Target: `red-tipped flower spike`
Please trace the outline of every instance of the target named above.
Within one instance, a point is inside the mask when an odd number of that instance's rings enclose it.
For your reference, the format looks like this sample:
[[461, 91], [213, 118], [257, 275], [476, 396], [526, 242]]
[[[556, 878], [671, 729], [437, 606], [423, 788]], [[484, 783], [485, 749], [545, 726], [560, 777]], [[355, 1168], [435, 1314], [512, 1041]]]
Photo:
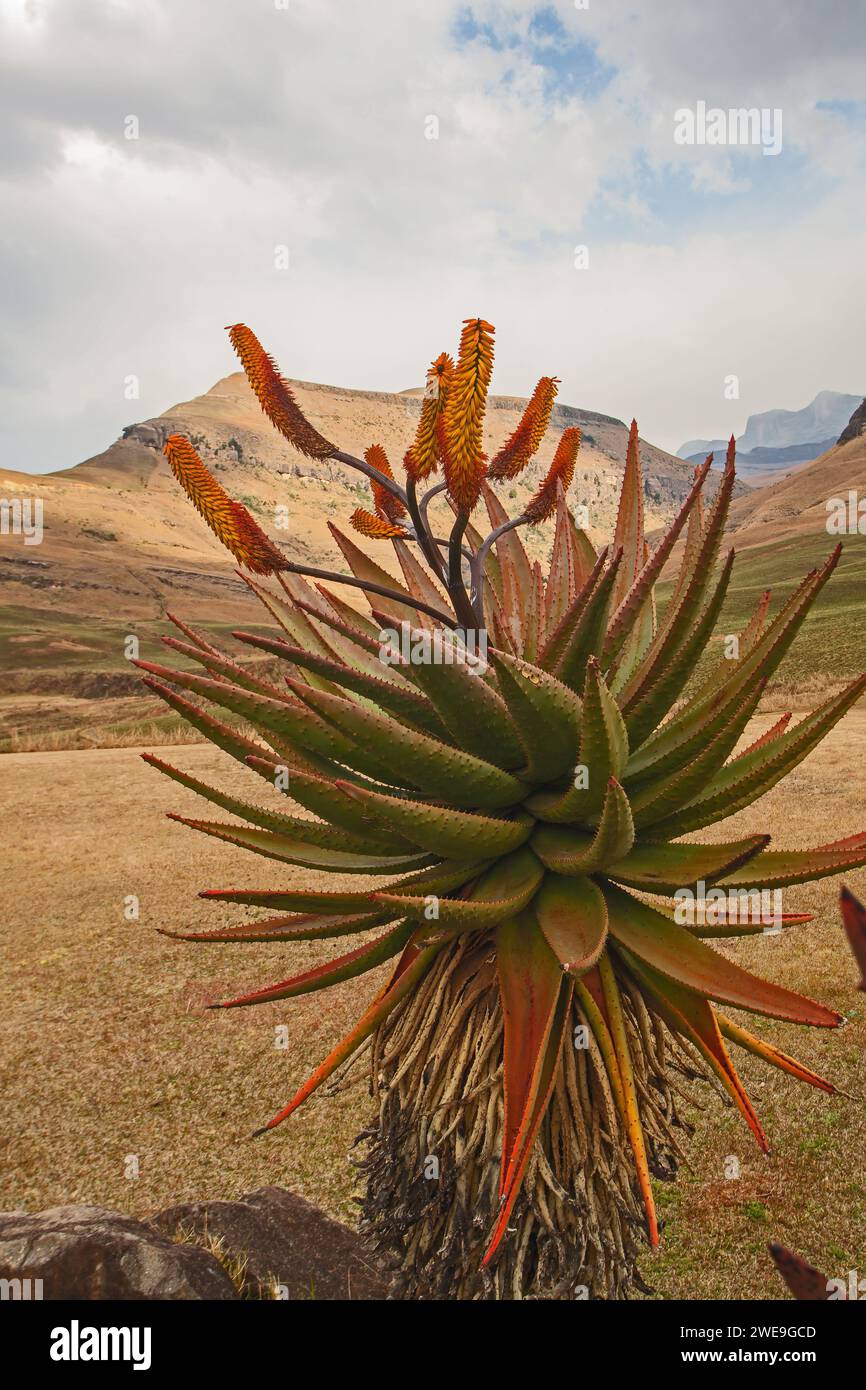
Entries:
[[408, 476], [420, 482], [437, 470], [440, 459], [438, 423], [443, 414], [447, 400], [449, 386], [455, 365], [450, 355], [444, 352], [435, 359], [427, 373], [426, 385], [414, 441], [403, 460]]
[[525, 508], [524, 514], [531, 523], [536, 524], [549, 519], [556, 509], [558, 484], [562, 485], [563, 493], [567, 492], [573, 478], [581, 437], [581, 430], [574, 426], [565, 430], [560, 439], [548, 472], [538, 490]]
[[237, 324], [228, 328], [230, 339], [262, 409], [280, 433], [301, 453], [310, 458], [326, 458], [338, 453], [337, 447], [325, 439], [311, 424], [300, 409], [288, 384], [282, 377], [274, 360], [264, 349], [253, 332], [245, 324]]
[[558, 386], [558, 377], [542, 377], [538, 382], [532, 395], [515, 430], [491, 462], [487, 471], [487, 479], [495, 481], [514, 478], [520, 474], [537, 450], [547, 429]]
[[[406, 508], [401, 500], [380, 483], [372, 479], [371, 484], [377, 517], [397, 524], [400, 517], [406, 515]], [[381, 445], [373, 444], [364, 452], [365, 461], [393, 482], [393, 473], [384, 449]]]
[[449, 385], [447, 399], [438, 434], [449, 495], [460, 513], [467, 515], [476, 506], [485, 474], [485, 458], [482, 446], [482, 435], [484, 416], [493, 363], [493, 326], [479, 318], [465, 321], [461, 339], [458, 361]]
[[212, 531], [240, 562], [255, 573], [269, 575], [288, 567], [285, 557], [257, 524], [244, 506], [230, 498], [206, 467], [189, 441], [181, 435], [170, 435], [163, 448], [175, 476]]
[[350, 517], [350, 523], [358, 533], [372, 539], [390, 539], [404, 537], [408, 534], [404, 527], [378, 515], [373, 514], [362, 508], [357, 508]]

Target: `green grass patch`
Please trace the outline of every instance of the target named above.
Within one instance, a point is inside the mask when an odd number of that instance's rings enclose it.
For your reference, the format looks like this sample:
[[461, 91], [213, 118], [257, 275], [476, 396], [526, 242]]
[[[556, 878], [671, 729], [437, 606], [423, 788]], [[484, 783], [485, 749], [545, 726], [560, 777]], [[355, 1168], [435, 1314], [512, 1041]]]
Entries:
[[[774, 684], [802, 685], [818, 677], [839, 681], [848, 680], [866, 670], [866, 623], [864, 619], [863, 595], [866, 590], [866, 538], [845, 537], [840, 562], [806, 618], [795, 641], [773, 678]], [[821, 532], [746, 550], [737, 555], [723, 610], [703, 666], [721, 657], [723, 636], [740, 632], [747, 624], [763, 591], [772, 590], [771, 618], [810, 570], [822, 565], [834, 547], [835, 539]], [[659, 585], [660, 612], [672, 589], [671, 582]]]

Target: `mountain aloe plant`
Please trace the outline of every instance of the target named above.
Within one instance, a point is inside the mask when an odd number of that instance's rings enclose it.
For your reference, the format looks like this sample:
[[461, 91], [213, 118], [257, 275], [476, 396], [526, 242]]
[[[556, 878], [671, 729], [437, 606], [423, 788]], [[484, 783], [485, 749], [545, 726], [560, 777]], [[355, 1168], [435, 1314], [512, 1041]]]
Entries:
[[[370, 480], [371, 504], [350, 518], [362, 537], [392, 544], [402, 581], [332, 525], [348, 574], [296, 563], [217, 482], [185, 438], [173, 434], [164, 447], [171, 469], [275, 623], [273, 636], [237, 631], [236, 640], [285, 663], [281, 677], [239, 662], [182, 621], [167, 644], [204, 673], [141, 662], [149, 686], [204, 735], [270, 784], [266, 803], [227, 794], [146, 753], [151, 764], [226, 812], [231, 820], [174, 819], [273, 861], [261, 889], [207, 891], [205, 898], [263, 909], [269, 916], [206, 932], [169, 931], [183, 941], [275, 943], [353, 938], [334, 959], [218, 1006], [232, 1008], [285, 1000], [357, 977], [386, 963], [355, 1026], [264, 1128], [273, 1131], [333, 1075], [367, 1049], [375, 1111], [362, 1140], [362, 1226], [394, 1273], [396, 1293], [428, 1298], [625, 1296], [635, 1286], [640, 1245], [660, 1240], [651, 1178], [674, 1178], [686, 1124], [676, 1111], [681, 1078], [703, 1076], [737, 1108], [763, 1150], [765, 1133], [731, 1059], [738, 1048], [828, 1093], [834, 1086], [728, 1016], [728, 1008], [830, 1029], [843, 1021], [832, 1009], [752, 974], [707, 939], [756, 935], [767, 927], [757, 894], [866, 864], [866, 833], [810, 850], [772, 850], [766, 833], [684, 840], [752, 804], [801, 761], [859, 698], [864, 676], [791, 728], [787, 714], [745, 748], [740, 737], [840, 553], [808, 575], [772, 619], [763, 594], [730, 659], [706, 660], [733, 566], [719, 555], [735, 477], [733, 440], [722, 474], [700, 466], [680, 510], [652, 550], [645, 539], [638, 431], [632, 424], [613, 540], [598, 553], [567, 507], [581, 432], [565, 428], [545, 477], [519, 516], [508, 518], [495, 487], [518, 476], [537, 452], [548, 426], [559, 383], [542, 377], [512, 435], [491, 460], [484, 454], [483, 425], [493, 360], [493, 327], [477, 318], [464, 323], [456, 361], [444, 352], [433, 361], [399, 482], [378, 443], [357, 459], [326, 440], [304, 416], [287, 382], [246, 325], [229, 330], [252, 389], [276, 429], [302, 454], [357, 469]], [[530, 561], [518, 530], [554, 522], [549, 566]], [[676, 904], [709, 888], [726, 908], [685, 922]], [[283, 865], [352, 877], [330, 891], [298, 887], [293, 868]], [[653, 589], [665, 565], [678, 574], [660, 615]], [[791, 911], [773, 920], [775, 928], [810, 920]], [[484, 503], [490, 534], [472, 518]]]

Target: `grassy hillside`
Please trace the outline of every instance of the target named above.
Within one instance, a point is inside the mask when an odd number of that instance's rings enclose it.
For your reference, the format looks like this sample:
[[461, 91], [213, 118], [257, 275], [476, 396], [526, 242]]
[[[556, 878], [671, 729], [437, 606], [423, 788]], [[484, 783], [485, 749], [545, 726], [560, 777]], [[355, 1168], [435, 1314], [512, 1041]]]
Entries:
[[[125, 643], [130, 635], [137, 636], [141, 658], [161, 663], [167, 655], [161, 636], [176, 632], [166, 617], [149, 619], [89, 618], [61, 611], [23, 609], [12, 605], [0, 609], [0, 668], [4, 672], [0, 702], [0, 752], [71, 749], [135, 745], [143, 742], [196, 742], [197, 734], [142, 685], [142, 677], [125, 656]], [[251, 662], [250, 650], [232, 642], [231, 630], [242, 625], [248, 630], [263, 631], [260, 604], [250, 601], [250, 617], [229, 622], [201, 622], [196, 625], [223, 648], [236, 649], [244, 664]], [[192, 670], [194, 665], [175, 652], [171, 663]], [[267, 659], [252, 657], [253, 664], [267, 665]]]
[[[807, 617], [800, 634], [772, 680], [769, 694], [780, 689], [805, 693], [827, 686], [842, 685], [866, 669], [866, 537], [843, 537], [843, 552], [838, 566]], [[823, 532], [796, 535], [788, 540], [778, 540], [738, 552], [722, 615], [703, 665], [718, 658], [724, 636], [744, 629], [764, 589], [772, 590], [771, 618], [808, 572], [824, 563], [837, 540]], [[660, 585], [659, 597], [663, 603], [673, 587], [669, 581]], [[729, 538], [736, 546], [737, 537]]]

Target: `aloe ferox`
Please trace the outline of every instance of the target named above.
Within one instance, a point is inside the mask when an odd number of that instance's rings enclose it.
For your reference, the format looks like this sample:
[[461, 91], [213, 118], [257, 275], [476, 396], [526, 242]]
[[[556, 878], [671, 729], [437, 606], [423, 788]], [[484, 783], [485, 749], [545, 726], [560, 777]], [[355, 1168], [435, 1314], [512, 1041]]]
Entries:
[[[773, 850], [762, 832], [706, 843], [683, 839], [751, 805], [808, 755], [863, 692], [864, 676], [791, 728], [788, 714], [746, 748], [741, 738], [766, 686], [840, 557], [837, 548], [771, 618], [765, 593], [729, 658], [707, 661], [735, 558], [719, 555], [735, 477], [733, 439], [721, 475], [702, 465], [678, 513], [653, 549], [646, 543], [638, 430], [632, 423], [614, 536], [599, 554], [567, 506], [581, 432], [565, 428], [546, 476], [521, 514], [509, 519], [494, 489], [524, 470], [546, 435], [558, 380], [541, 378], [514, 432], [491, 460], [484, 454], [483, 423], [493, 361], [493, 326], [467, 319], [456, 355], [434, 359], [399, 482], [378, 443], [358, 459], [327, 441], [303, 414], [288, 383], [246, 325], [229, 335], [265, 414], [295, 450], [361, 471], [370, 480], [371, 504], [350, 518], [361, 536], [393, 544], [402, 582], [332, 525], [348, 574], [298, 565], [214, 479], [188, 440], [173, 434], [164, 448], [172, 470], [274, 621], [274, 636], [235, 632], [237, 640], [286, 663], [282, 681], [264, 678], [177, 618], [182, 637], [164, 639], [203, 674], [142, 662], [148, 685], [208, 739], [271, 784], [269, 804], [239, 800], [146, 753], [151, 764], [228, 813], [230, 821], [175, 818], [196, 830], [290, 866], [362, 878], [363, 886], [311, 892], [284, 881], [257, 891], [210, 891], [204, 897], [265, 909], [264, 918], [208, 932], [169, 931], [183, 941], [272, 943], [354, 938], [332, 961], [219, 1005], [225, 1009], [287, 999], [338, 984], [391, 961], [357, 1024], [264, 1128], [271, 1131], [367, 1045], [376, 1110], [362, 1140], [362, 1226], [393, 1273], [396, 1294], [426, 1298], [627, 1296], [637, 1282], [640, 1244], [659, 1240], [651, 1177], [674, 1177], [681, 1148], [674, 1076], [709, 1079], [736, 1107], [764, 1150], [765, 1134], [730, 1056], [739, 1047], [825, 1092], [834, 1086], [725, 1015], [726, 1008], [832, 1029], [843, 1020], [831, 1008], [749, 973], [706, 938], [758, 934], [766, 927], [753, 890], [775, 890], [866, 864], [866, 833], [809, 850]], [[683, 924], [672, 899], [705, 884], [739, 900], [736, 912]], [[554, 522], [549, 567], [530, 561], [518, 530]], [[679, 556], [678, 574], [660, 616], [653, 591], [663, 568]], [[450, 504], [449, 535], [438, 538], [428, 505], [438, 493]], [[471, 520], [482, 502], [490, 522], [487, 536]], [[785, 912], [776, 927], [810, 920], [807, 913]]]

